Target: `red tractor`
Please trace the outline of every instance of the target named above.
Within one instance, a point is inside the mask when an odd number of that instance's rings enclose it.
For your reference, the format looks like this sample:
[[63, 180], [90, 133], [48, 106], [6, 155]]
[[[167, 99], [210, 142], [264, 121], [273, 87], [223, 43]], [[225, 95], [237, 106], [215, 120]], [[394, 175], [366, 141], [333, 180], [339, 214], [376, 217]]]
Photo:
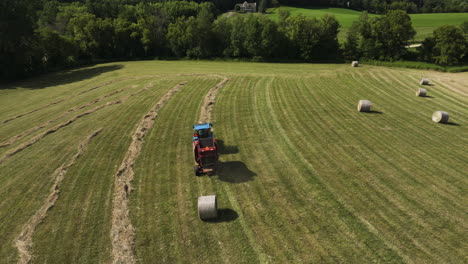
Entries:
[[193, 147], [195, 162], [194, 171], [196, 176], [200, 176], [204, 174], [213, 175], [216, 173], [216, 170], [218, 158], [218, 152], [215, 138], [211, 130], [211, 123], [204, 123], [202, 124], [198, 124], [193, 126], [194, 130], [193, 143]]

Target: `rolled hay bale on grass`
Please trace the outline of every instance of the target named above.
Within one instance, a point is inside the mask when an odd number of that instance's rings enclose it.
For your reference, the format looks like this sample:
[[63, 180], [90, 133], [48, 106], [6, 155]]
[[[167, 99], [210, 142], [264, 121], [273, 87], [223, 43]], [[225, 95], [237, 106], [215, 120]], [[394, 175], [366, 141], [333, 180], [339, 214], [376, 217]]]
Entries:
[[352, 62], [351, 66], [354, 67], [358, 67], [359, 66], [359, 62], [357, 61], [352, 61]]
[[200, 218], [200, 219], [205, 220], [216, 218], [217, 218], [218, 214], [217, 207], [217, 200], [216, 195], [210, 195], [208, 196], [200, 196], [198, 199], [198, 214]]
[[427, 93], [427, 90], [423, 88], [419, 88], [417, 92], [416, 93], [417, 96], [421, 97], [425, 97]]
[[433, 113], [432, 118], [433, 121], [439, 123], [447, 123], [449, 119], [449, 114], [447, 112], [441, 111], [437, 111]]
[[360, 100], [358, 104], [358, 107], [357, 108], [359, 112], [369, 112], [371, 108], [371, 102], [368, 100]]
[[420, 82], [420, 85], [429, 85], [429, 79], [427, 78], [422, 78]]

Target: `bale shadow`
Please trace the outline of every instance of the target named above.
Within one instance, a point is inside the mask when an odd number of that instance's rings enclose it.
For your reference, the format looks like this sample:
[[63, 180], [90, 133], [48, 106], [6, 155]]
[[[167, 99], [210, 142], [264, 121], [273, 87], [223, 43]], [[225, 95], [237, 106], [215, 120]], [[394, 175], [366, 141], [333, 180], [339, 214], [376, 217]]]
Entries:
[[446, 123], [445, 124], [445, 125], [454, 126], [462, 126], [460, 124], [453, 122], [448, 122]]
[[375, 110], [371, 110], [363, 113], [372, 114], [383, 114], [383, 112]]
[[123, 68], [123, 65], [118, 64], [116, 65], [112, 65], [102, 66], [90, 68], [73, 69], [52, 73], [47, 74], [37, 77], [0, 86], [0, 89], [15, 89], [19, 87], [29, 89], [41, 89], [49, 87], [68, 84], [93, 78], [104, 73], [119, 70]]
[[243, 162], [237, 161], [230, 161], [226, 162], [220, 162], [218, 172], [217, 170], [218, 179], [225, 182], [232, 183], [241, 183], [245, 182], [252, 181], [256, 175], [253, 171], [249, 170], [247, 166]]
[[422, 97], [424, 98], [435, 98], [433, 96], [427, 95], [425, 96]]
[[230, 222], [236, 220], [239, 216], [237, 212], [231, 209], [227, 208], [220, 208], [222, 209], [218, 209], [218, 217], [214, 219], [210, 219], [204, 221], [206, 222], [211, 223], [213, 223]]
[[224, 155], [231, 154], [235, 154], [239, 152], [239, 150], [237, 146], [235, 146], [225, 145], [224, 141], [219, 139], [217, 139], [216, 142], [218, 147], [219, 153], [219, 154]]

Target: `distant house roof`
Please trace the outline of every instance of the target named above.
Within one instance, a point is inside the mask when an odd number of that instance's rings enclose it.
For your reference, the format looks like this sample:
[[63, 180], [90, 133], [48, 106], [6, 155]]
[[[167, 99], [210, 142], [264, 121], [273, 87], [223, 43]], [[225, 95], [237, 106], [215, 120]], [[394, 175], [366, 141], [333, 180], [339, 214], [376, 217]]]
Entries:
[[237, 4], [237, 6], [239, 6], [242, 11], [247, 11], [256, 12], [256, 2], [252, 3], [248, 3], [246, 0], [245, 2], [241, 4]]
[[241, 5], [242, 7], [249, 8], [256, 8], [256, 3], [249, 3], [246, 1], [242, 4]]

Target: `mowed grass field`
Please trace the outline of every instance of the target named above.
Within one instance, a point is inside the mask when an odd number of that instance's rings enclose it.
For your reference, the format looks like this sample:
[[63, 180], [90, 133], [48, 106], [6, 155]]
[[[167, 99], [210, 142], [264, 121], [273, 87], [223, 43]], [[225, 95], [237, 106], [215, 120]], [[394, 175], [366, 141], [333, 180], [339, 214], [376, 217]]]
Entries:
[[[362, 12], [349, 9], [339, 8], [305, 8], [284, 6], [279, 8], [272, 8], [268, 10], [268, 16], [275, 20], [278, 20], [278, 13], [280, 9], [290, 11], [291, 15], [293, 16], [301, 14], [307, 17], [315, 17], [319, 18], [325, 14], [333, 14], [340, 23], [342, 27], [339, 34], [339, 40], [344, 41], [347, 32], [353, 22], [357, 21]], [[468, 20], [468, 13], [432, 13], [430, 14], [410, 14], [413, 27], [417, 31], [414, 41], [422, 41], [427, 37], [431, 36], [433, 31], [438, 27], [445, 25], [461, 25], [463, 22]], [[369, 14], [371, 17], [379, 15]]]
[[[144, 61], [105, 64], [42, 76], [22, 82], [0, 86], [0, 239], [0, 263], [15, 263], [20, 256], [14, 242], [28, 222], [47, 201], [56, 180], [54, 172], [74, 157], [80, 144], [94, 131], [103, 128], [84, 148], [82, 154], [66, 171], [58, 188], [58, 198], [32, 233], [33, 263], [106, 263], [112, 260], [111, 232], [115, 176], [127, 152], [137, 125], [153, 106], [175, 85], [187, 82], [158, 112], [154, 124], [147, 132], [141, 149], [133, 167], [134, 177], [128, 197], [129, 216], [135, 232], [134, 251], [136, 261], [143, 263], [466, 263], [468, 256], [468, 189], [468, 73], [448, 73], [367, 66], [356, 68], [341, 64], [277, 64], [177, 61]], [[230, 80], [218, 92], [212, 115], [212, 121], [220, 149], [220, 168], [217, 175], [197, 177], [193, 174], [192, 126], [199, 118], [205, 96], [226, 76]], [[220, 219], [208, 222], [199, 221], [197, 213], [197, 196], [217, 194]], [[424, 76], [431, 79], [427, 98], [415, 97], [419, 79]], [[450, 124], [432, 123], [431, 114], [439, 109], [450, 113]], [[373, 113], [360, 113], [355, 109], [360, 98], [372, 101]]]

